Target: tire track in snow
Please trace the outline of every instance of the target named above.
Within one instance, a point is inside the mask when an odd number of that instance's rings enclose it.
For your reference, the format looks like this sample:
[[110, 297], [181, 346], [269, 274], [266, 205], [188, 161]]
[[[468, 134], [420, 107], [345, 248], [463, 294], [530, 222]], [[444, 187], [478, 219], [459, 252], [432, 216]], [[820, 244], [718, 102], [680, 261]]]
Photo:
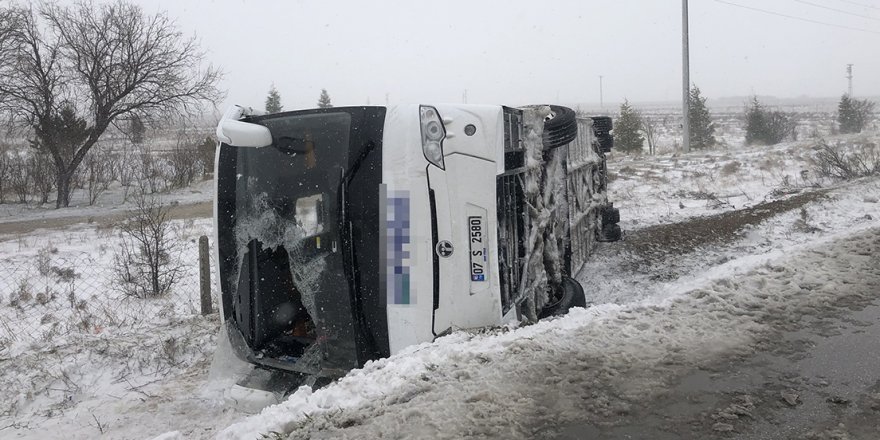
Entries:
[[754, 206], [709, 216], [693, 218], [683, 222], [658, 225], [640, 229], [629, 235], [622, 245], [625, 249], [636, 254], [643, 261], [650, 261], [676, 253], [686, 253], [705, 245], [728, 243], [739, 238], [739, 232], [748, 226], [752, 226], [778, 215], [804, 206], [824, 198], [831, 189], [821, 189], [798, 194], [785, 199], [764, 202]]

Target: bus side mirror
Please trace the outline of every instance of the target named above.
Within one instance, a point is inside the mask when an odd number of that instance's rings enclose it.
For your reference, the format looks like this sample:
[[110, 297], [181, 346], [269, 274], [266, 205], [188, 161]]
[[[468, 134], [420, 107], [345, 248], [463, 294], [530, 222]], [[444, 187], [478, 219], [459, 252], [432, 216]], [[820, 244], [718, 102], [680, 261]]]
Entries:
[[262, 125], [244, 122], [239, 120], [245, 112], [245, 109], [237, 106], [232, 106], [226, 113], [220, 121], [216, 130], [216, 134], [219, 141], [228, 145], [238, 147], [256, 147], [256, 148], [268, 146], [273, 143], [271, 133], [269, 129]]

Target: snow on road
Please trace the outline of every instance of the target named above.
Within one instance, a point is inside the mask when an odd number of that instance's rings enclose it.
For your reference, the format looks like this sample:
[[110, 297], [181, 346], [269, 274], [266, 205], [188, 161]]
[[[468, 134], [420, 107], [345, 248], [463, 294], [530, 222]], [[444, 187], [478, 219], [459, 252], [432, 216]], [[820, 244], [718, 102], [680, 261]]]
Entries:
[[[53, 204], [38, 205], [33, 203], [27, 204], [0, 204], [0, 233], [21, 233], [17, 231], [4, 232], [4, 224], [36, 223], [37, 227], [50, 228], [57, 228], [71, 224], [75, 221], [84, 223], [110, 216], [121, 218], [134, 207], [132, 197], [133, 189], [126, 190], [115, 184], [111, 189], [104, 193], [95, 205], [89, 206], [82, 191], [75, 191], [72, 196], [71, 207], [63, 209], [55, 209]], [[214, 180], [203, 180], [185, 188], [174, 189], [166, 193], [157, 193], [156, 198], [163, 204], [188, 205], [196, 205], [208, 203], [212, 200], [214, 192]], [[210, 215], [210, 210], [205, 210], [206, 215]], [[28, 232], [34, 229], [30, 228]]]

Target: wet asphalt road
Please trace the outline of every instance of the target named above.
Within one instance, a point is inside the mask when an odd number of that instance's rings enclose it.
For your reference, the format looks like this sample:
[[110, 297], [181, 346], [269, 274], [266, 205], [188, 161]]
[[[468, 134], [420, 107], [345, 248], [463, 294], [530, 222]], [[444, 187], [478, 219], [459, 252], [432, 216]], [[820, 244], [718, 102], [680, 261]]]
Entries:
[[[96, 223], [101, 227], [109, 227], [117, 224], [132, 214], [123, 211], [106, 214], [70, 216], [65, 217], [34, 219], [19, 221], [0, 222], [0, 241], [14, 238], [19, 235], [27, 234], [39, 229], [57, 229], [81, 223]], [[212, 202], [200, 202], [202, 203], [173, 205], [169, 211], [169, 219], [175, 219], [207, 218], [213, 215]]]
[[564, 428], [558, 439], [645, 439], [668, 440], [691, 439], [802, 439], [815, 440], [848, 439], [880, 440], [880, 300], [864, 307], [851, 305], [852, 310], [822, 318], [805, 317], [799, 329], [781, 334], [777, 339], [763, 343], [761, 349], [752, 355], [728, 359], [708, 367], [686, 372], [664, 392], [628, 414], [601, 426], [573, 424]]

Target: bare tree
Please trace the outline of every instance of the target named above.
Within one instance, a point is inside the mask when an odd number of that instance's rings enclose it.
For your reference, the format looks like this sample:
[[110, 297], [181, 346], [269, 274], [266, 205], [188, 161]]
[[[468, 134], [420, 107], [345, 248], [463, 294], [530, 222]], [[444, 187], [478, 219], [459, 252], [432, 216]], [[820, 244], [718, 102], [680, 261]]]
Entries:
[[136, 166], [135, 159], [135, 154], [133, 150], [129, 148], [121, 148], [115, 156], [115, 158], [113, 162], [116, 168], [115, 174], [118, 178], [119, 182], [123, 189], [123, 200], [127, 200], [128, 198], [130, 188], [135, 181], [138, 167]]
[[880, 149], [876, 144], [870, 143], [855, 146], [848, 151], [844, 151], [844, 146], [839, 142], [833, 146], [821, 139], [816, 147], [818, 151], [813, 158], [816, 174], [820, 176], [843, 180], [849, 180], [872, 175], [880, 174]]
[[[194, 112], [200, 102], [217, 100], [223, 95], [215, 88], [221, 73], [211, 66], [202, 67], [204, 56], [193, 38], [184, 38], [167, 14], [148, 15], [139, 7], [121, 0], [107, 4], [94, 4], [87, 0], [68, 6], [42, 2], [34, 9], [18, 9], [9, 13], [13, 18], [2, 18], [13, 28], [1, 31], [0, 46], [0, 64], [0, 107], [17, 121], [33, 129], [33, 146], [52, 155], [57, 173], [57, 207], [69, 206], [72, 177], [88, 152], [111, 125], [128, 117]], [[61, 123], [64, 109], [72, 110], [75, 117], [66, 119], [78, 131], [82, 128], [83, 139], [70, 139], [70, 127]]]
[[28, 165], [27, 157], [19, 152], [15, 152], [10, 159], [10, 188], [17, 198], [20, 203], [27, 203], [31, 187], [31, 174]]
[[217, 148], [217, 141], [210, 136], [206, 136], [204, 140], [197, 147], [203, 168], [202, 176], [206, 176], [214, 172], [216, 148]]
[[41, 204], [48, 203], [49, 197], [55, 187], [55, 179], [56, 175], [53, 162], [48, 155], [37, 152], [37, 153], [30, 156], [28, 165], [33, 185], [39, 198]]
[[164, 189], [168, 186], [168, 182], [162, 169], [161, 165], [151, 152], [141, 149], [136, 153], [134, 179], [137, 186], [136, 191], [148, 194], [154, 194]]
[[201, 176], [203, 167], [200, 162], [199, 152], [194, 145], [178, 145], [171, 153], [169, 159], [169, 167], [170, 175], [168, 180], [173, 188], [183, 188], [188, 186], [194, 182], [197, 176]]
[[198, 143], [182, 129], [178, 134], [175, 148], [171, 152], [168, 156], [167, 179], [172, 188], [181, 188], [186, 187], [193, 183], [197, 177], [202, 175], [203, 165], [200, 164], [200, 154], [198, 148]]
[[657, 137], [655, 125], [655, 121], [649, 116], [641, 114], [640, 116], [641, 120], [641, 129], [648, 144], [649, 155], [656, 155], [656, 139]]
[[136, 208], [132, 215], [120, 227], [122, 234], [121, 244], [115, 256], [115, 270], [121, 291], [127, 295], [143, 298], [165, 295], [186, 270], [180, 259], [180, 241], [174, 237], [168, 214], [169, 207], [161, 205], [155, 197], [141, 192], [135, 194]]
[[10, 177], [10, 160], [6, 146], [0, 146], [0, 204], [5, 203], [5, 191], [8, 189]]
[[[17, 50], [19, 43], [19, 34], [22, 23], [22, 10], [9, 7], [0, 7], [0, 65], [6, 65], [14, 62], [14, 56]], [[0, 89], [0, 104], [10, 98]]]
[[101, 194], [107, 190], [114, 179], [114, 165], [111, 159], [111, 156], [102, 152], [93, 151], [84, 158], [83, 171], [85, 188], [87, 191], [89, 205], [94, 205]]

